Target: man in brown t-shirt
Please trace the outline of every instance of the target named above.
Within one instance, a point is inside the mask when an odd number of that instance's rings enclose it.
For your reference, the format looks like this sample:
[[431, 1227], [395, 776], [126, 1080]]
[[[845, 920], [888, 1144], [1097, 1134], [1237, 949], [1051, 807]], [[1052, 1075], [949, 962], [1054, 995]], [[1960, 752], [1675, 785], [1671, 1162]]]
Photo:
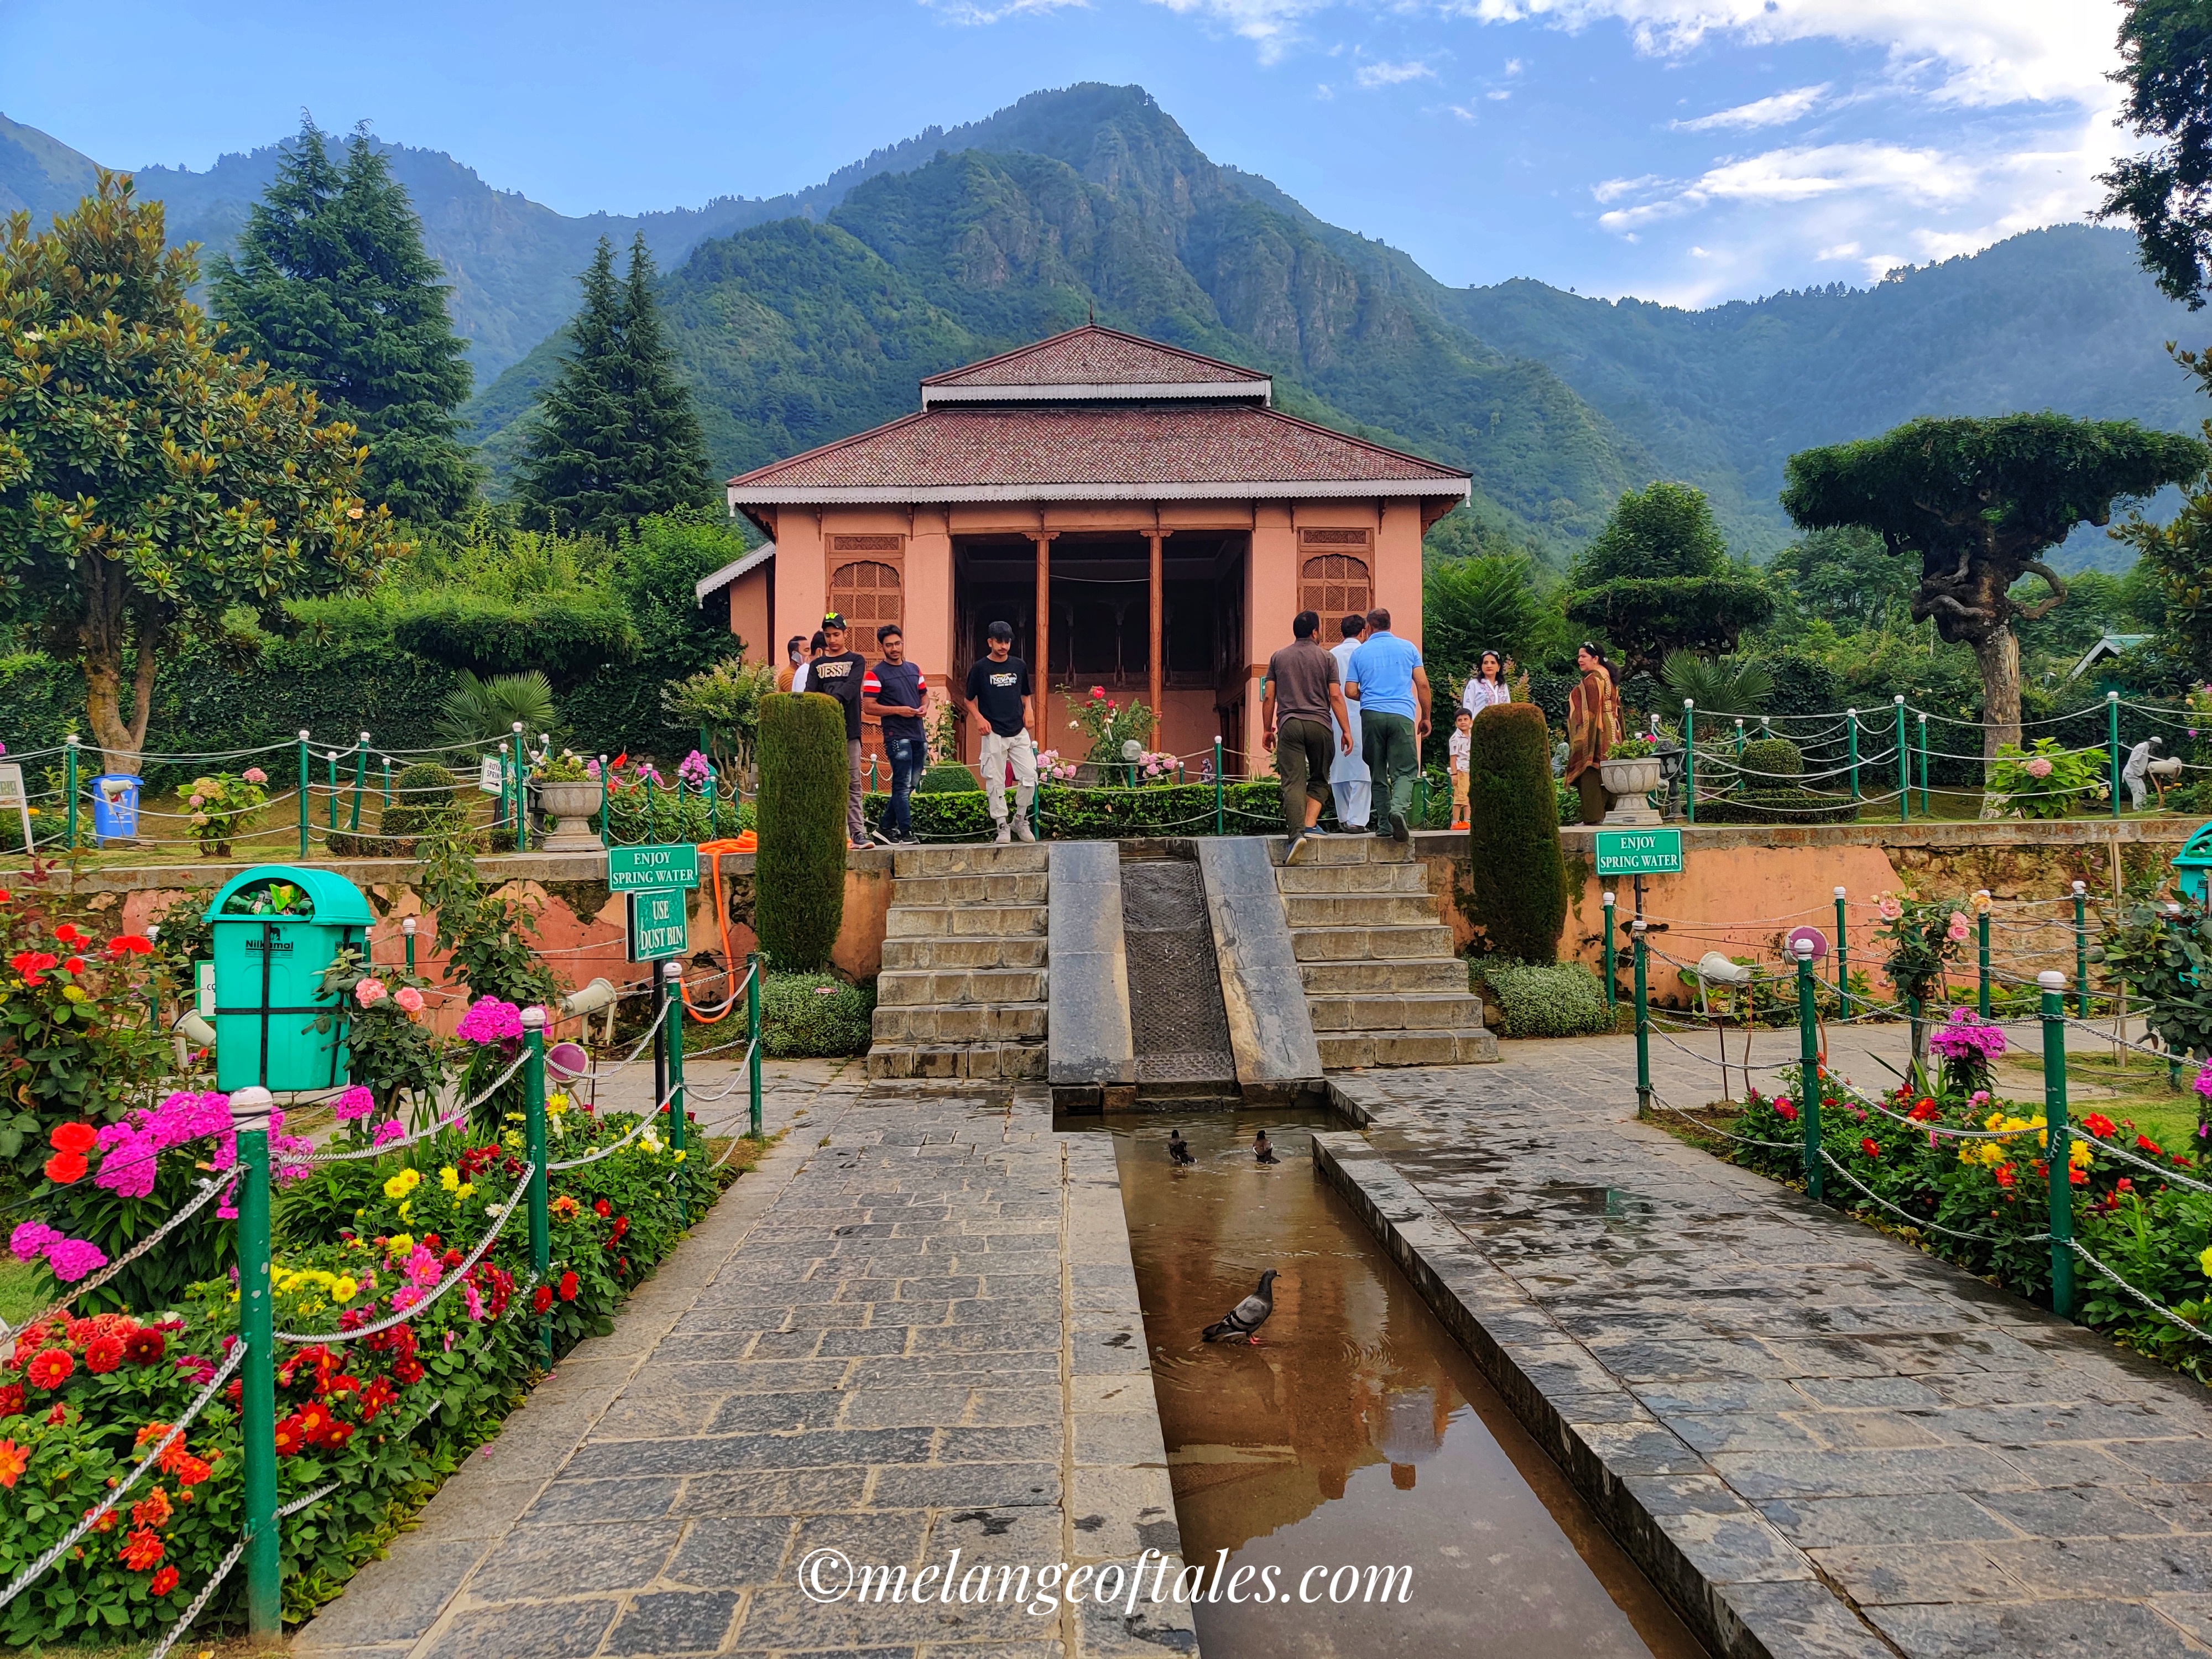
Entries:
[[[1264, 744], [1274, 749], [1289, 848], [1285, 861], [1298, 863], [1316, 835], [1321, 808], [1328, 795], [1332, 755], [1332, 714], [1339, 732], [1348, 732], [1351, 721], [1340, 685], [1338, 659], [1318, 644], [1319, 614], [1310, 610], [1300, 611], [1293, 621], [1294, 642], [1271, 656], [1263, 699]], [[1345, 753], [1351, 752], [1348, 734], [1339, 740]]]

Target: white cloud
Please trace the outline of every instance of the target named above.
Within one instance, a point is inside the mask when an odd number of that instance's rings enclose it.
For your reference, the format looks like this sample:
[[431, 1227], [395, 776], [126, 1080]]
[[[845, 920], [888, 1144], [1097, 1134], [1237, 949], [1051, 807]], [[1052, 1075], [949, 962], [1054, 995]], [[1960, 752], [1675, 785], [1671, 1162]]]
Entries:
[[1047, 14], [1066, 9], [1086, 9], [1090, 0], [998, 0], [994, 4], [987, 0], [921, 0], [923, 4], [945, 15], [951, 22], [969, 25], [988, 25], [1015, 16]]
[[1496, 89], [1485, 94], [1486, 99], [1491, 101], [1504, 101], [1510, 100], [1512, 94], [1510, 89]]
[[1278, 63], [1301, 38], [1303, 19], [1331, 7], [1335, 0], [1152, 0], [1182, 15], [1200, 15], [1227, 28], [1233, 33], [1255, 44], [1262, 64]]
[[1863, 245], [1855, 240], [1820, 248], [1814, 257], [1820, 261], [1831, 262], [1850, 259], [1861, 255]]
[[1795, 121], [1817, 106], [1830, 88], [1825, 84], [1793, 89], [1706, 115], [1670, 124], [1678, 131], [1701, 131], [1722, 129], [1753, 129], [1784, 125]]
[[1517, 58], [1506, 59], [1503, 72], [1509, 77], [1522, 75], [1525, 67], [1524, 61]]
[[1390, 62], [1383, 61], [1359, 65], [1353, 73], [1356, 82], [1362, 89], [1373, 90], [1419, 80], [1436, 78], [1436, 72], [1429, 64], [1418, 61]]
[[1462, 104], [1448, 104], [1443, 106], [1447, 112], [1465, 122], [1472, 124], [1476, 123], [1479, 118], [1477, 112]]
[[1630, 194], [1669, 185], [1673, 182], [1658, 174], [1646, 174], [1633, 179], [1623, 178], [1603, 181], [1593, 187], [1592, 194], [1601, 205]]

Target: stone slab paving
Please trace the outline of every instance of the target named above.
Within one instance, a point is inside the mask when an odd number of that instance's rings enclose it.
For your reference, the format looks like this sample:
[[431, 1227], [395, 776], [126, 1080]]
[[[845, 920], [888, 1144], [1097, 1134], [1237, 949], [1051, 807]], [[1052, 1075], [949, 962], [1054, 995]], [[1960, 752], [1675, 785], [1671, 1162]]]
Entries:
[[[1708, 1640], [1725, 1651], [1908, 1656], [2212, 1654], [2212, 1398], [2203, 1388], [1911, 1248], [1634, 1120], [1632, 1047], [1602, 1041], [1507, 1046], [1501, 1066], [1371, 1073], [1338, 1081], [1345, 1102], [1372, 1117], [1366, 1133], [1322, 1137], [1343, 1185], [1635, 1554], [1679, 1602], [1703, 1597]], [[1679, 1098], [1706, 1099], [1687, 1067]]]
[[[295, 1650], [323, 1659], [548, 1659], [597, 1655], [863, 1653], [873, 1656], [1095, 1656], [1195, 1650], [1188, 1609], [1140, 1603], [1133, 1619], [1111, 1609], [943, 1595], [919, 1604], [820, 1602], [802, 1591], [799, 1570], [813, 1551], [838, 1550], [854, 1565], [943, 1569], [957, 1549], [963, 1591], [973, 1569], [1132, 1562], [1152, 1548], [1180, 1567], [1179, 1546], [1111, 1146], [1103, 1138], [1054, 1135], [1046, 1091], [866, 1085], [854, 1066], [782, 1080], [772, 1121], [809, 1114], [756, 1171], [742, 1178], [623, 1312], [613, 1334], [580, 1346], [404, 1536], [295, 1638]], [[826, 1559], [817, 1584], [843, 1582]]]

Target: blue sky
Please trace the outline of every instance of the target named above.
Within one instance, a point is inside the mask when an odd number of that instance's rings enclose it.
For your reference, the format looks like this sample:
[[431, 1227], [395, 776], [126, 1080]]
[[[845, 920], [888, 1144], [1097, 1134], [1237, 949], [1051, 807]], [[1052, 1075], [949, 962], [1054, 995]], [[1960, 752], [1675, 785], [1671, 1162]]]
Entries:
[[10, 0], [0, 11], [0, 62], [11, 66], [0, 109], [109, 165], [206, 164], [291, 132], [304, 106], [327, 128], [368, 119], [386, 140], [450, 151], [488, 180], [569, 213], [633, 210], [793, 189], [925, 126], [972, 120], [1033, 89], [1089, 79], [1143, 83], [1212, 158], [1267, 175], [1326, 219], [1406, 249], [1441, 280], [1464, 284], [1528, 275], [1584, 292], [1705, 304], [1836, 279], [1863, 284], [1890, 266], [1966, 252], [2020, 229], [2081, 217], [2123, 137], [2113, 128], [2116, 0], [814, 0], [805, 5], [647, 0], [619, 8], [574, 0], [389, 0], [368, 11], [235, 0], [216, 6], [109, 0], [101, 32], [133, 44], [130, 82], [80, 74], [84, 12], [73, 0]]

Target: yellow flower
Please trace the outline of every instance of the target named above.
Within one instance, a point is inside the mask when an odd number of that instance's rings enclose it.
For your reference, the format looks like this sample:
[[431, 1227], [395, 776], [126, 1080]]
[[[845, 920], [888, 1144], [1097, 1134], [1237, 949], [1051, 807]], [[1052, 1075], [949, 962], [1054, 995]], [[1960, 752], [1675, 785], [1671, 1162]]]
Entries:
[[66, 1000], [74, 1004], [80, 1004], [90, 1000], [89, 994], [81, 987], [75, 984], [70, 984], [64, 987], [62, 994]]
[[441, 1185], [446, 1192], [453, 1193], [459, 1189], [460, 1183], [457, 1170], [452, 1166], [444, 1166], [440, 1172]]
[[401, 1170], [388, 1179], [384, 1184], [383, 1190], [387, 1197], [395, 1200], [404, 1199], [422, 1179], [419, 1171], [410, 1167]]
[[410, 1234], [403, 1233], [392, 1236], [386, 1240], [387, 1255], [396, 1258], [410, 1255], [414, 1247], [415, 1240]]
[[331, 1288], [333, 1299], [340, 1303], [350, 1302], [358, 1292], [359, 1286], [356, 1280], [349, 1276], [339, 1276], [335, 1280]]
[[502, 1144], [513, 1151], [521, 1151], [524, 1146], [524, 1138], [519, 1132], [508, 1131], [501, 1138]]
[[2092, 1150], [2088, 1141], [2081, 1139], [2075, 1139], [2070, 1142], [2069, 1160], [2073, 1167], [2086, 1168], [2090, 1166], [2092, 1160]]
[[505, 1115], [504, 1121], [513, 1123], [519, 1123], [526, 1121], [524, 1114], [516, 1113], [509, 1113]]
[[556, 1091], [548, 1096], [546, 1103], [549, 1110], [557, 1113], [568, 1109], [569, 1103], [569, 1097], [564, 1092]]
[[472, 1194], [475, 1189], [473, 1182], [464, 1182], [457, 1188], [455, 1194], [456, 1198], [465, 1200]]
[[2200, 1255], [2200, 1268], [2209, 1277], [2212, 1277], [2212, 1247], [2208, 1247]]
[[678, 1164], [684, 1162], [688, 1154], [687, 1150], [678, 1150], [672, 1155], [672, 1162]]
[[411, 1224], [411, 1200], [401, 1200], [397, 1208], [397, 1213], [402, 1221]]

